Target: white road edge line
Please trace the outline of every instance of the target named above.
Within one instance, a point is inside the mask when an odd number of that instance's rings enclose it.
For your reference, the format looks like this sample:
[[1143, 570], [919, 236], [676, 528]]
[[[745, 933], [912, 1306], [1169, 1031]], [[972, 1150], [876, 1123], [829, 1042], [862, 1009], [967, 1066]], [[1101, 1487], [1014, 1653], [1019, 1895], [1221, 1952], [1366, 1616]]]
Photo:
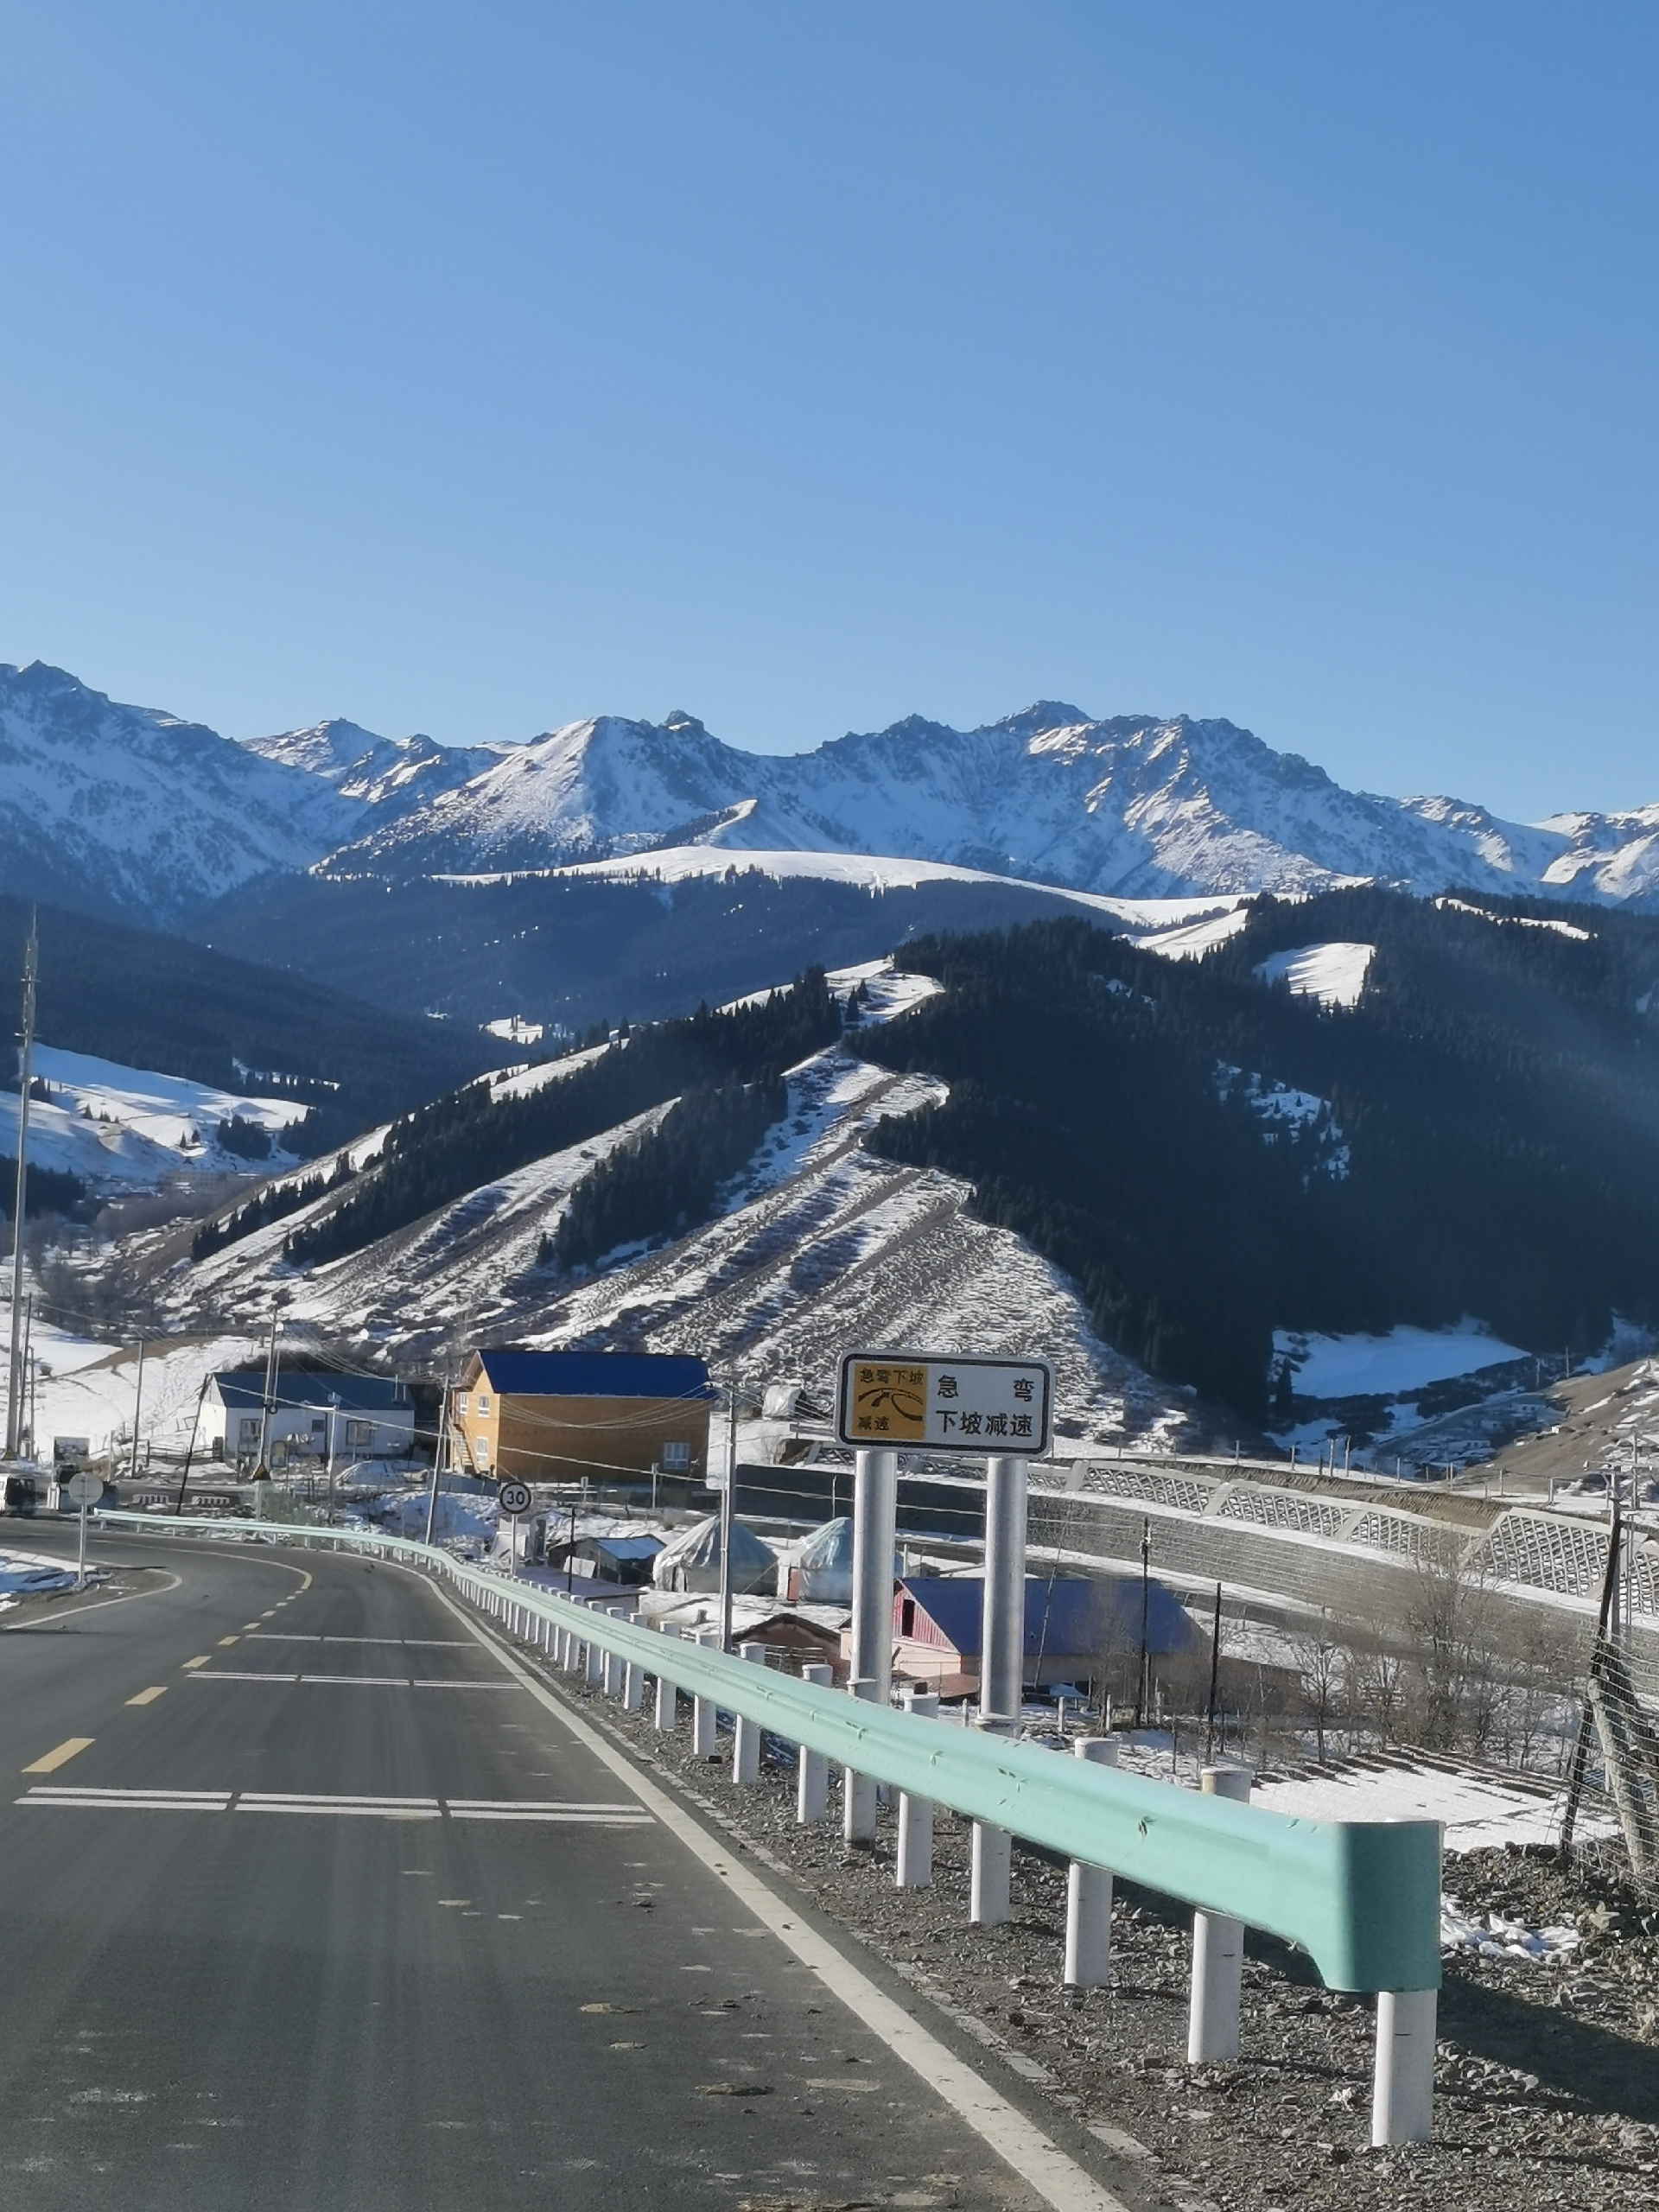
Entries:
[[183, 1578], [162, 1568], [168, 1580], [151, 1590], [129, 1592], [117, 1596], [101, 1599], [54, 1613], [48, 1618], [35, 1616], [0, 1626], [0, 1634], [41, 1628], [55, 1628], [67, 1621], [95, 1611], [104, 1610], [138, 1599], [166, 1594], [168, 1590], [180, 1587]]
[[916, 2020], [827, 1940], [798, 1921], [781, 1897], [734, 1859], [734, 1855], [574, 1711], [543, 1687], [490, 1632], [476, 1623], [442, 1590], [431, 1585], [434, 1593], [540, 1704], [555, 1714], [687, 1847], [741, 1898], [744, 1905], [812, 1971], [832, 1993], [954, 2110], [1006, 2164], [1057, 2212], [1131, 2212], [1125, 2202], [1095, 2179], [1018, 2108]]

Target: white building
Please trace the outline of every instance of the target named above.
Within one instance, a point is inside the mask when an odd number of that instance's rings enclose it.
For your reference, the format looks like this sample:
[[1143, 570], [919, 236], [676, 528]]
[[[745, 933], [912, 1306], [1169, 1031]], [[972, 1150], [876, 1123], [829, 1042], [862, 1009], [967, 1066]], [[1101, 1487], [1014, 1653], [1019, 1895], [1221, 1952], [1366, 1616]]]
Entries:
[[268, 1465], [326, 1463], [332, 1446], [335, 1461], [409, 1456], [413, 1447], [416, 1411], [409, 1385], [396, 1378], [340, 1373], [278, 1373], [268, 1420], [264, 1410], [264, 1372], [257, 1370], [216, 1374], [204, 1393], [194, 1447], [198, 1459], [223, 1460], [251, 1468], [259, 1458], [263, 1434]]

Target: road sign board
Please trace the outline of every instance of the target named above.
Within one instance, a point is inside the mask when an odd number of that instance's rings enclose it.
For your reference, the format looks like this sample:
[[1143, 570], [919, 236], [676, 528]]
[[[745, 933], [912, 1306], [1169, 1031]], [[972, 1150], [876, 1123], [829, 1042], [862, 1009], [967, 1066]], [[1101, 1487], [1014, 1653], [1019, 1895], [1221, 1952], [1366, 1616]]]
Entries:
[[862, 1351], [843, 1355], [839, 1375], [836, 1434], [841, 1442], [857, 1446], [926, 1446], [976, 1454], [1036, 1456], [1049, 1449], [1052, 1372], [1045, 1360]]
[[531, 1511], [532, 1498], [530, 1488], [520, 1480], [508, 1479], [499, 1484], [497, 1495], [499, 1511], [510, 1517], [519, 1517]]
[[65, 1488], [69, 1499], [78, 1508], [90, 1507], [99, 1503], [102, 1497], [105, 1486], [103, 1478], [86, 1471], [81, 1471], [74, 1475]]

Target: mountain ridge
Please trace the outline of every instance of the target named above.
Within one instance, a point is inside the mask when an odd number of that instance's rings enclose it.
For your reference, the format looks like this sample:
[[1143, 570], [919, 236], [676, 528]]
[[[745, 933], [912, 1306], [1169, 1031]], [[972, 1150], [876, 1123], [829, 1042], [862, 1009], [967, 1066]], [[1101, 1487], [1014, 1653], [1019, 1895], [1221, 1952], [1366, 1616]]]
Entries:
[[850, 732], [801, 754], [757, 754], [728, 745], [683, 709], [658, 722], [609, 715], [584, 717], [516, 745], [454, 747], [418, 734], [386, 740], [342, 717], [242, 743], [168, 713], [115, 703], [62, 670], [0, 664], [0, 873], [10, 887], [167, 926], [270, 880], [315, 873], [398, 880], [575, 866], [690, 845], [731, 855], [790, 851], [890, 855], [977, 869], [1015, 881], [1131, 898], [1312, 893], [1365, 880], [1430, 895], [1457, 887], [1659, 909], [1659, 805], [1559, 813], [1542, 823], [1513, 823], [1478, 803], [1441, 794], [1392, 798], [1345, 788], [1317, 765], [1220, 717], [1089, 716], [1068, 702], [1042, 701], [966, 732], [914, 714], [876, 732]]

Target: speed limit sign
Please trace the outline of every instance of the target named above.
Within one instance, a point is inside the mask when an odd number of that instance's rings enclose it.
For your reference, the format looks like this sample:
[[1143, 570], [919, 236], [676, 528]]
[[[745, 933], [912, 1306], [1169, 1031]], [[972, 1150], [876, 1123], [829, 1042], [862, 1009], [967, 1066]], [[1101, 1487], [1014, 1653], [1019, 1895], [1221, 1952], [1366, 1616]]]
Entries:
[[531, 1511], [532, 1502], [531, 1491], [524, 1482], [514, 1479], [509, 1479], [499, 1484], [497, 1496], [499, 1510], [508, 1517], [518, 1518]]

